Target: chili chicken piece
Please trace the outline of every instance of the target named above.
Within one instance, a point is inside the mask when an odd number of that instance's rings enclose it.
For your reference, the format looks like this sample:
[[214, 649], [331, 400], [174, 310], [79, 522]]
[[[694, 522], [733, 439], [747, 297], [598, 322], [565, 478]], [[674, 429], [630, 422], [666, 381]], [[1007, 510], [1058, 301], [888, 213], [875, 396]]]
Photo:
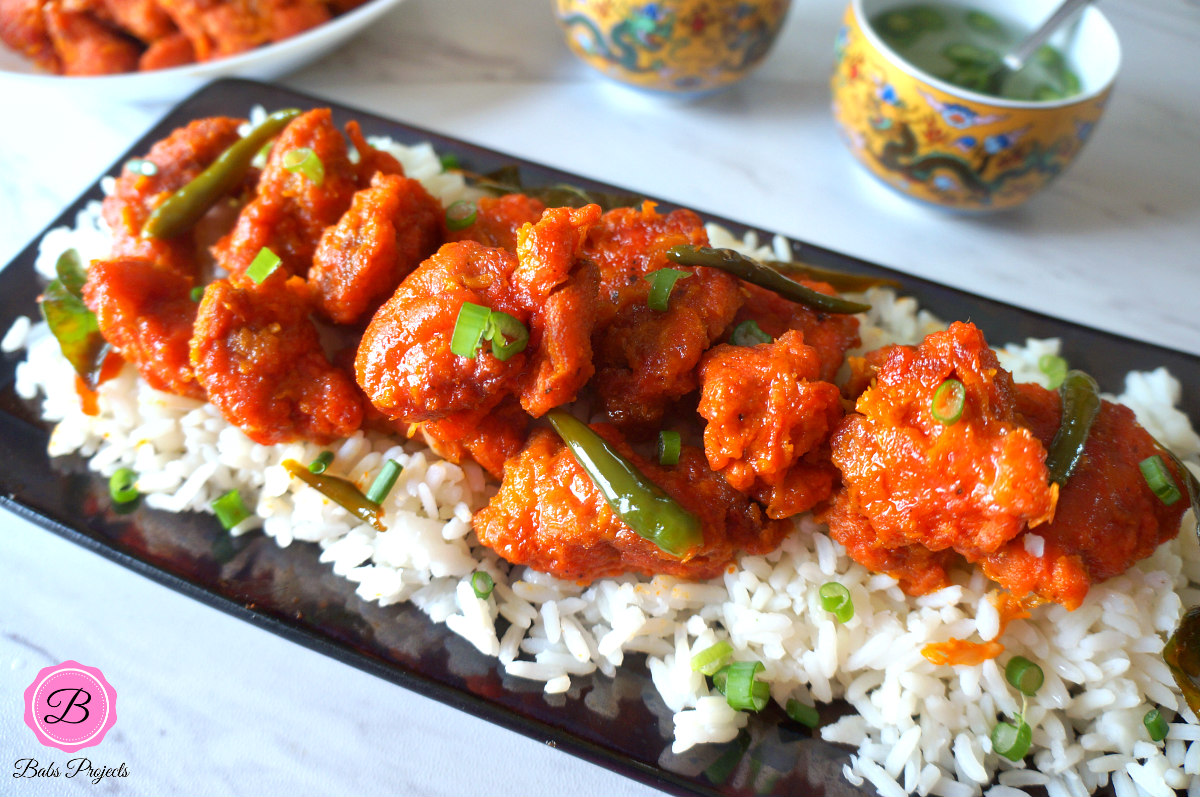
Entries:
[[[274, 141], [265, 167], [258, 182], [256, 197], [242, 210], [232, 231], [218, 242], [212, 251], [218, 263], [230, 273], [244, 273], [265, 246], [281, 259], [282, 266], [290, 275], [307, 276], [319, 241], [327, 228], [337, 223], [350, 207], [356, 190], [369, 184], [370, 174], [364, 181], [358, 168], [350, 161], [346, 140], [333, 124], [331, 110], [324, 108], [310, 111], [292, 120]], [[323, 174], [318, 181], [303, 171], [288, 169], [285, 163], [289, 151], [308, 149], [321, 161]]]
[[419, 182], [396, 174], [376, 173], [369, 187], [356, 193], [350, 207], [337, 224], [327, 229], [320, 239], [308, 278], [316, 296], [320, 312], [331, 321], [342, 324], [354, 324], [371, 316], [395, 290], [403, 278], [435, 251], [441, 239], [443, 213], [440, 203], [426, 192]]
[[[957, 322], [946, 331], [929, 335], [919, 346], [891, 346], [876, 372], [874, 384], [857, 399], [856, 411], [841, 422], [831, 438], [833, 460], [841, 472], [844, 484], [837, 499], [839, 508], [828, 516], [832, 535], [840, 540], [858, 533], [844, 521], [853, 512], [865, 518], [875, 538], [869, 545], [890, 550], [917, 544], [932, 551], [953, 550], [973, 562], [995, 552], [1025, 529], [1047, 523], [1053, 516], [1059, 491], [1049, 483], [1043, 444], [1020, 422], [1012, 376], [1002, 369], [977, 327]], [[919, 574], [892, 573], [911, 583], [925, 583]], [[861, 553], [865, 545], [847, 546]]]
[[[578, 210], [563, 208], [549, 210], [537, 224], [522, 228], [517, 255], [469, 241], [449, 243], [409, 275], [373, 318], [362, 338], [356, 361], [358, 380], [375, 406], [388, 417], [410, 423], [442, 419], [456, 413], [488, 410], [508, 396], [517, 396], [526, 412], [536, 417], [572, 399], [592, 374], [590, 344], [595, 294], [595, 271], [589, 264], [575, 260], [582, 238], [600, 214], [595, 205]], [[508, 314], [525, 326], [529, 333], [527, 348], [502, 361], [485, 346], [472, 359], [452, 352], [451, 343], [460, 309], [468, 302]]]
[[190, 41], [197, 60], [206, 61], [239, 53], [292, 36], [328, 21], [332, 16], [323, 0], [228, 0], [220, 2], [213, 0], [158, 0], [160, 5]]
[[818, 351], [805, 344], [802, 333], [789, 329], [779, 340], [752, 346], [718, 345], [707, 354], [700, 369], [701, 395], [698, 411], [705, 418], [704, 449], [710, 466], [737, 490], [753, 496], [766, 506], [768, 516], [778, 520], [806, 511], [830, 497], [838, 472], [829, 461], [828, 437], [843, 415], [840, 390], [833, 384], [820, 379], [821, 365]]
[[521, 194], [508, 194], [500, 197], [482, 197], [476, 203], [475, 217], [471, 224], [460, 230], [448, 232], [448, 240], [472, 240], [488, 246], [501, 248], [516, 253], [518, 231], [527, 223], [534, 223], [540, 219], [546, 206], [537, 199]]
[[664, 215], [657, 213], [654, 203], [647, 202], [640, 209], [620, 208], [607, 212], [591, 231], [581, 256], [597, 264], [600, 271], [600, 295], [593, 344], [596, 355], [596, 375], [592, 385], [608, 418], [625, 432], [641, 436], [657, 427], [668, 406], [698, 387], [697, 367], [704, 352], [724, 332], [743, 301], [736, 279], [720, 271], [703, 267], [684, 269], [691, 273], [674, 284], [666, 311], [651, 310], [648, 303], [651, 284], [645, 279], [650, 273], [672, 266], [665, 255], [674, 245], [707, 245], [708, 239], [701, 219], [691, 210], [676, 210]]
[[[1022, 534], [982, 560], [983, 572], [1018, 597], [1060, 603], [1070, 610], [1079, 606], [1092, 584], [1119, 575], [1176, 535], [1190, 502], [1181, 499], [1167, 505], [1154, 494], [1140, 471], [1139, 462], [1162, 453], [1157, 443], [1137, 422], [1131, 409], [1104, 400], [1088, 435], [1081, 459], [1060, 492], [1054, 520]], [[1059, 427], [1062, 412], [1059, 395], [1034, 384], [1020, 384], [1017, 396], [1019, 413], [1036, 436], [1048, 449]], [[1179, 472], [1169, 457], [1161, 458], [1183, 495], [1187, 494]]]
[[364, 420], [363, 399], [349, 374], [331, 364], [322, 348], [317, 329], [310, 319], [310, 294], [304, 282], [279, 270], [258, 284], [240, 274], [208, 284], [200, 304], [189, 354], [196, 374], [212, 402], [229, 422], [238, 426], [255, 442], [266, 445], [300, 439], [325, 443], [354, 434]]
[[200, 271], [204, 244], [192, 230], [170, 239], [144, 237], [141, 230], [155, 208], [205, 170], [222, 152], [239, 139], [238, 128], [245, 120], [227, 117], [212, 117], [197, 120], [172, 132], [168, 137], [154, 144], [142, 160], [154, 165], [150, 168], [126, 166], [115, 182], [114, 191], [103, 201], [102, 214], [112, 233], [114, 256], [149, 259], [193, 277]]
[[149, 260], [126, 257], [93, 262], [88, 270], [83, 292], [85, 304], [95, 314], [102, 335], [126, 360], [132, 363], [150, 386], [156, 389], [201, 400], [205, 399], [205, 390], [197, 380], [190, 361], [189, 346], [198, 305], [190, 296], [195, 281], [175, 269]]
[[672, 556], [637, 534], [619, 519], [558, 435], [547, 428], [535, 429], [522, 452], [506, 464], [500, 491], [475, 515], [474, 524], [479, 540], [513, 564], [521, 564], [572, 581], [585, 582], [629, 572], [651, 575], [661, 573], [692, 579], [708, 579], [720, 575], [739, 553], [764, 553], [777, 547], [787, 530], [787, 525], [765, 519], [759, 506], [736, 491], [709, 468], [701, 450], [683, 445], [678, 465], [663, 467], [636, 455], [613, 427], [599, 423], [591, 427], [677, 502], [701, 519], [704, 539], [701, 549], [686, 561]]
[[[748, 320], [754, 320], [766, 334], [778, 340], [788, 329], [803, 333], [804, 343], [814, 349], [819, 357], [820, 367], [819, 378], [828, 382], [834, 382], [847, 351], [860, 345], [858, 318], [853, 315], [822, 312], [788, 300], [771, 291], [749, 283], [741, 283], [745, 301], [733, 322], [734, 326]], [[836, 289], [826, 283], [797, 278], [799, 283], [813, 290], [830, 295], [837, 295]]]

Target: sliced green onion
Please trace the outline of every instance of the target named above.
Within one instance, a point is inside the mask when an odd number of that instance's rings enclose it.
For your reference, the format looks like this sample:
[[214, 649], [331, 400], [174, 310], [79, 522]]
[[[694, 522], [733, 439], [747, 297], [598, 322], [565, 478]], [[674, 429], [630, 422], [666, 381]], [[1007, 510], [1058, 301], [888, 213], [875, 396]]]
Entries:
[[471, 586], [476, 597], [482, 600], [486, 600], [492, 593], [495, 585], [494, 580], [487, 572], [481, 571], [476, 571], [471, 578]]
[[263, 247], [255, 257], [246, 271], [246, 276], [259, 285], [276, 270], [282, 260], [274, 252], [267, 247]]
[[1025, 695], [1032, 696], [1039, 690], [1044, 682], [1044, 674], [1039, 665], [1022, 656], [1014, 656], [1007, 664], [1005, 668], [1005, 676], [1008, 683]]
[[158, 168], [156, 164], [148, 159], [134, 158], [125, 163], [125, 168], [131, 172], [144, 176], [155, 176], [158, 172]]
[[191, 289], [189, 295], [192, 301], [199, 302], [202, 300], [206, 286], [196, 286]]
[[211, 507], [225, 530], [230, 530], [250, 516], [250, 512], [246, 507], [238, 491], [233, 489], [211, 502]]
[[1043, 354], [1038, 361], [1038, 368], [1047, 378], [1047, 387], [1052, 390], [1058, 389], [1065, 378], [1068, 370], [1068, 365], [1065, 359], [1057, 355], [1051, 354]]
[[854, 606], [848, 588], [836, 582], [828, 582], [821, 586], [818, 593], [822, 607], [827, 611], [832, 613], [839, 622], [845, 623], [854, 617]]
[[322, 186], [325, 175], [325, 169], [320, 157], [309, 147], [299, 147], [288, 151], [283, 155], [282, 162], [284, 169], [290, 172], [301, 174], [309, 179], [315, 186]]
[[737, 662], [724, 666], [714, 674], [714, 686], [725, 696], [730, 707], [739, 710], [761, 711], [770, 699], [769, 685], [755, 679], [755, 675], [765, 669], [760, 661]]
[[483, 337], [491, 342], [492, 353], [495, 358], [501, 361], [506, 361], [527, 347], [529, 338], [528, 329], [516, 318], [504, 312], [492, 310], [488, 319]]
[[334, 452], [325, 450], [321, 452], [308, 467], [309, 472], [316, 474], [320, 474], [324, 473], [335, 458]]
[[469, 302], [464, 302], [460, 309], [452, 335], [450, 349], [454, 354], [470, 359], [474, 359], [487, 327], [492, 311], [487, 307]]
[[653, 311], [663, 312], [668, 309], [670, 295], [677, 281], [691, 276], [691, 272], [678, 269], [664, 268], [653, 272], [643, 277], [652, 284], [648, 297], [648, 305]]
[[658, 445], [658, 457], [660, 465], [672, 466], [678, 463], [681, 451], [681, 437], [678, 431], [671, 430], [660, 431]]
[[459, 169], [461, 165], [458, 157], [452, 153], [448, 153], [440, 156], [439, 160], [443, 172]]
[[936, 420], [945, 425], [952, 425], [961, 419], [965, 406], [965, 388], [959, 380], [951, 378], [942, 382], [935, 391], [930, 407], [931, 413]]
[[820, 723], [820, 717], [816, 708], [800, 702], [793, 697], [786, 702], [785, 711], [788, 717], [794, 721], [811, 728], [816, 728]]
[[393, 487], [403, 469], [401, 465], [390, 458], [384, 465], [365, 495], [367, 500], [376, 504], [382, 504]]
[[1000, 722], [993, 729], [991, 735], [992, 746], [994, 751], [1014, 762], [1021, 761], [1028, 752], [1031, 745], [1032, 729], [1023, 719], [1018, 718], [1019, 726], [1006, 722]]
[[773, 338], [765, 333], [754, 320], [748, 320], [736, 325], [730, 336], [730, 343], [739, 346], [752, 346], [772, 342]]
[[1163, 740], [1169, 732], [1169, 728], [1168, 724], [1158, 709], [1152, 709], [1146, 713], [1143, 719], [1143, 723], [1152, 741], [1158, 742]]
[[693, 655], [691, 661], [691, 668], [693, 672], [699, 672], [708, 676], [712, 676], [726, 665], [733, 654], [734, 650], [730, 642], [726, 640], [721, 640], [713, 645]]
[[448, 229], [454, 231], [462, 230], [471, 226], [477, 219], [477, 209], [475, 204], [468, 200], [456, 200], [445, 210], [445, 222]]
[[131, 468], [123, 467], [115, 471], [109, 479], [109, 488], [110, 496], [116, 504], [127, 504], [137, 500], [139, 493], [136, 487], [137, 474]]
[[1153, 455], [1139, 462], [1139, 468], [1146, 483], [1164, 505], [1170, 506], [1179, 500], [1182, 495], [1160, 455]]

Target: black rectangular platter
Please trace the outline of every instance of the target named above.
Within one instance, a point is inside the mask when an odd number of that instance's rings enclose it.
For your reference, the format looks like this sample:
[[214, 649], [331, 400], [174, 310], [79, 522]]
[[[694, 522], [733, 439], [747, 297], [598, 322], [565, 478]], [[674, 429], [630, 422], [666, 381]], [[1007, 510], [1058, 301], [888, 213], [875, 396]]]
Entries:
[[[567, 695], [546, 697], [539, 683], [508, 677], [498, 664], [408, 604], [383, 608], [357, 598], [351, 583], [333, 575], [312, 544], [282, 548], [258, 533], [231, 539], [209, 515], [173, 515], [142, 509], [126, 515], [113, 511], [104, 480], [88, 472], [79, 459], [52, 460], [46, 455], [49, 427], [38, 419], [35, 407], [15, 396], [13, 385], [18, 355], [4, 355], [0, 367], [0, 461], [0, 506], [173, 589], [338, 660], [671, 793], [710, 795], [771, 794], [862, 795], [841, 776], [848, 753], [789, 723], [773, 709], [755, 717], [736, 743], [702, 746], [677, 757], [670, 752], [671, 713], [659, 699], [641, 662], [635, 659], [612, 680], [599, 675], [575, 679]], [[825, 249], [794, 242], [794, 257], [822, 266], [895, 279], [926, 308], [947, 319], [970, 319], [994, 342], [1020, 341], [1027, 337], [1060, 337], [1067, 361], [1093, 374], [1105, 390], [1120, 392], [1126, 371], [1166, 366], [1185, 384], [1184, 412], [1200, 418], [1200, 357], [1091, 329], [919, 279]], [[251, 107], [332, 107], [338, 124], [357, 118], [367, 135], [387, 135], [407, 145], [428, 140], [441, 153], [454, 153], [465, 167], [482, 174], [515, 163], [528, 185], [568, 182], [593, 190], [620, 190], [404, 124], [271, 85], [241, 80], [212, 83], [175, 108], [104, 173], [116, 176], [122, 164], [177, 127], [204, 115], [246, 115]], [[40, 233], [0, 274], [0, 330], [7, 329], [18, 315], [35, 316], [42, 286], [33, 268]], [[85, 203], [103, 198], [98, 181], [49, 226], [71, 225]], [[700, 213], [742, 234], [752, 227]]]

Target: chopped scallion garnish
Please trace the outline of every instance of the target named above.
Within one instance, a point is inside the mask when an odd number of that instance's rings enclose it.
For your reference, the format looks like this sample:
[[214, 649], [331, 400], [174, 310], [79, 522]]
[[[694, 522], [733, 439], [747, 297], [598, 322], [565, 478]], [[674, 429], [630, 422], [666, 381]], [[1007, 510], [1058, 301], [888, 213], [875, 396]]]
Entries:
[[314, 185], [319, 186], [323, 184], [325, 173], [323, 163], [320, 158], [310, 147], [299, 147], [288, 151], [283, 155], [282, 164], [285, 170], [294, 173], [298, 173], [309, 179]]
[[492, 311], [484, 306], [469, 302], [464, 302], [460, 309], [453, 332], [450, 347], [454, 354], [474, 360], [478, 348], [483, 338]]
[[196, 302], [200, 302], [204, 296], [205, 286], [194, 286], [190, 291], [189, 295], [192, 301]]
[[238, 491], [233, 489], [211, 502], [211, 507], [225, 530], [230, 530], [249, 517], [250, 513], [246, 507]]
[[1057, 355], [1051, 354], [1045, 354], [1038, 359], [1038, 368], [1047, 378], [1047, 389], [1055, 390], [1060, 387], [1066, 376], [1068, 369], [1068, 365], [1065, 359]]
[[854, 615], [854, 606], [848, 588], [836, 582], [827, 582], [821, 586], [818, 593], [822, 607], [827, 611], [834, 614], [835, 618], [842, 623], [848, 622]]
[[1025, 695], [1032, 696], [1039, 690], [1044, 682], [1044, 674], [1039, 665], [1022, 656], [1014, 656], [1007, 664], [1005, 668], [1005, 676], [1008, 683]]
[[1182, 494], [1167, 468], [1162, 458], [1158, 455], [1153, 455], [1139, 462], [1139, 468], [1146, 483], [1164, 505], [1172, 505], [1181, 498]]
[[787, 702], [785, 707], [785, 711], [788, 717], [794, 721], [811, 728], [816, 728], [820, 723], [820, 717], [816, 708], [800, 702], [794, 698], [790, 698]]
[[739, 346], [751, 346], [773, 342], [771, 336], [767, 335], [754, 320], [748, 320], [736, 325], [730, 336], [730, 343]]
[[492, 355], [504, 362], [527, 347], [529, 338], [528, 329], [514, 316], [469, 302], [464, 302], [460, 309], [452, 335], [450, 349], [456, 355], [474, 359], [481, 344], [486, 340], [491, 342]]
[[671, 430], [664, 430], [660, 432], [658, 444], [658, 457], [660, 465], [672, 466], [678, 463], [681, 451], [681, 437], [678, 431]]
[[1152, 709], [1144, 715], [1143, 722], [1152, 741], [1157, 742], [1161, 741], [1166, 738], [1169, 732], [1169, 726], [1165, 719], [1161, 716], [1161, 712], [1157, 709]]
[[447, 207], [445, 214], [445, 222], [448, 229], [454, 231], [462, 230], [471, 226], [477, 219], [477, 209], [475, 203], [468, 200], [457, 200]]
[[326, 450], [321, 452], [308, 467], [309, 471], [314, 474], [320, 474], [324, 473], [335, 458], [334, 452]]
[[255, 257], [246, 271], [246, 276], [259, 285], [275, 271], [280, 264], [281, 260], [274, 252], [267, 247], [263, 247]]
[[116, 504], [129, 504], [138, 499], [139, 493], [136, 487], [137, 474], [131, 468], [123, 467], [118, 469], [110, 476], [109, 483], [110, 496]]
[[401, 465], [390, 458], [384, 465], [365, 495], [366, 499], [376, 504], [381, 504], [389, 494], [403, 469]]
[[760, 711], [766, 706], [770, 696], [769, 685], [755, 679], [755, 675], [765, 669], [760, 661], [738, 662], [727, 665], [714, 674], [714, 686], [725, 696], [730, 707], [739, 710]]
[[515, 317], [506, 313], [493, 310], [490, 315], [486, 329], [484, 333], [484, 338], [491, 341], [492, 355], [501, 361], [506, 361], [527, 347], [529, 338], [528, 329]]
[[960, 419], [965, 407], [965, 388], [959, 380], [951, 378], [942, 382], [935, 391], [930, 407], [931, 413], [936, 420], [945, 425], [952, 425]]
[[691, 276], [691, 272], [678, 269], [666, 268], [654, 271], [644, 277], [651, 285], [648, 297], [648, 305], [653, 311], [663, 312], [668, 309], [670, 295], [677, 281]]
[[458, 157], [452, 153], [448, 153], [441, 156], [439, 159], [443, 172], [459, 169], [461, 164]]
[[712, 676], [727, 664], [734, 651], [732, 644], [726, 640], [721, 640], [713, 645], [693, 655], [691, 661], [691, 670], [705, 675]]
[[1028, 752], [1031, 745], [1032, 735], [1032, 730], [1022, 717], [1017, 717], [1018, 724], [1014, 725], [1007, 722], [999, 722], [993, 729], [991, 735], [992, 746], [994, 751], [1014, 762], [1021, 761]]
[[476, 571], [471, 578], [471, 586], [476, 597], [482, 600], [486, 600], [492, 593], [495, 585], [494, 580], [488, 572], [480, 571]]

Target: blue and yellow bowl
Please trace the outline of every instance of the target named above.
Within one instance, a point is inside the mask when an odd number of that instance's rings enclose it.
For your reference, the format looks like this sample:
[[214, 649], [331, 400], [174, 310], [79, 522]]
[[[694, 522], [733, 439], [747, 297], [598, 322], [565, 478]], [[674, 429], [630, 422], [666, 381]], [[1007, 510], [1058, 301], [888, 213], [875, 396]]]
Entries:
[[680, 94], [707, 92], [725, 87], [745, 77], [759, 65], [772, 46], [785, 18], [791, 0], [555, 0], [556, 13], [570, 49], [583, 61], [613, 79], [640, 88]]
[[[913, 5], [918, 0], [851, 0], [836, 42], [836, 65], [832, 80], [833, 112], [838, 127], [855, 158], [883, 182], [906, 195], [940, 207], [969, 211], [997, 210], [1021, 204], [1062, 173], [1073, 162], [1100, 119], [1118, 70], [1121, 53], [1114, 30], [1095, 7], [1086, 8], [1078, 23], [1052, 40], [1079, 74], [1082, 92], [1058, 101], [1018, 101], [990, 96], [954, 86], [914, 67], [884, 43], [868, 22], [884, 10]], [[1031, 30], [1046, 13], [1047, 4], [1038, 0], [970, 0], [968, 7], [1023, 23]]]

